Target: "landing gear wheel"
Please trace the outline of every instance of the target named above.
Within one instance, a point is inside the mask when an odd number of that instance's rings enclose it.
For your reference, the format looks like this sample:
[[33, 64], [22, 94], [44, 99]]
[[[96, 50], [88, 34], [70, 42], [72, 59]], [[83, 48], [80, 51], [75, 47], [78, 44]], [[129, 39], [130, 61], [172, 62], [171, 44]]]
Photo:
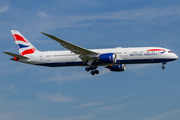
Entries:
[[168, 64], [166, 62], [162, 62], [162, 67], [160, 68], [165, 69], [165, 66], [163, 65]]
[[94, 71], [96, 72], [94, 73], [99, 74], [99, 71], [97, 70]]
[[91, 68], [87, 67], [84, 69], [88, 72], [91, 70], [89, 69]]
[[91, 74], [94, 75], [95, 75], [95, 71], [91, 71]]
[[97, 70], [93, 71], [91, 71], [91, 73], [92, 75], [99, 74], [99, 71]]
[[165, 66], [160, 67], [163, 69], [165, 69]]

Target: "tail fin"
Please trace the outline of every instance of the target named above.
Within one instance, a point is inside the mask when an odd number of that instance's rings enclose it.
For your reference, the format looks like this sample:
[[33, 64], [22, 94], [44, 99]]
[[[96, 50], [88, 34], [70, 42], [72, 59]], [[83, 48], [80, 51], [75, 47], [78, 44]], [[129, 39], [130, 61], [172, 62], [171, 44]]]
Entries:
[[19, 31], [13, 30], [11, 30], [11, 32], [12, 34], [16, 44], [18, 48], [18, 50], [21, 56], [27, 55], [28, 54], [32, 54], [36, 51], [39, 51], [23, 36]]

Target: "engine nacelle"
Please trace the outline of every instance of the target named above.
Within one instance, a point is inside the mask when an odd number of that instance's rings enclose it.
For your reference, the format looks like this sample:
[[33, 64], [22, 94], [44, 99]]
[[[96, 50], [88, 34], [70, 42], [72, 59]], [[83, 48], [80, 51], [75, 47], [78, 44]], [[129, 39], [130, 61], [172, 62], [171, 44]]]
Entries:
[[125, 64], [120, 64], [122, 65], [109, 66], [105, 67], [111, 70], [109, 71], [117, 71], [115, 72], [125, 71], [126, 67], [125, 68]]
[[111, 64], [116, 63], [116, 54], [112, 53], [108, 53], [104, 54], [101, 54], [99, 57], [99, 62], [104, 63], [110, 63]]

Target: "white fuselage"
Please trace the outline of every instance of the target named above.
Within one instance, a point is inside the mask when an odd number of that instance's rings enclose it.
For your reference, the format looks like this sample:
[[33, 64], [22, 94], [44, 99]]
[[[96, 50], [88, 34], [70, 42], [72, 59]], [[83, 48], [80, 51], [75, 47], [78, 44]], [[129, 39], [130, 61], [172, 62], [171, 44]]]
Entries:
[[[109, 53], [114, 53], [116, 56], [116, 62], [112, 65], [122, 64], [131, 64], [152, 63], [160, 63], [172, 61], [177, 59], [178, 58], [176, 54], [172, 53], [173, 52], [168, 49], [164, 48], [156, 47], [141, 47], [127, 48], [123, 48], [117, 47], [119, 48], [103, 49], [88, 49], [90, 50], [100, 54]], [[87, 63], [83, 63], [79, 56], [79, 55], [73, 53], [70, 51], [67, 50], [63, 51], [54, 51], [40, 52], [38, 51], [34, 53], [29, 55], [24, 55], [26, 56], [30, 58], [31, 59], [25, 60], [27, 59], [20, 59], [19, 62], [20, 62], [37, 65], [53, 67], [68, 66], [88, 66], [88, 64]], [[107, 66], [111, 64], [112, 63], [105, 63], [107, 64], [101, 63], [96, 63], [96, 65], [101, 66]]]

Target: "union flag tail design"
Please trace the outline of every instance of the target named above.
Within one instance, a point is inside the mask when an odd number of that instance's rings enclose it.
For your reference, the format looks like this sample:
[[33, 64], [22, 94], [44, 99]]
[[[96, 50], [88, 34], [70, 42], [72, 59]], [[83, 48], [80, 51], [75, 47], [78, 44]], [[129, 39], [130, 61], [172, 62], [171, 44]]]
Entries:
[[18, 50], [21, 56], [28, 55], [28, 54], [32, 54], [38, 50], [23, 36], [20, 32], [19, 32], [15, 30], [11, 30], [11, 32], [12, 34], [16, 44], [18, 48]]

